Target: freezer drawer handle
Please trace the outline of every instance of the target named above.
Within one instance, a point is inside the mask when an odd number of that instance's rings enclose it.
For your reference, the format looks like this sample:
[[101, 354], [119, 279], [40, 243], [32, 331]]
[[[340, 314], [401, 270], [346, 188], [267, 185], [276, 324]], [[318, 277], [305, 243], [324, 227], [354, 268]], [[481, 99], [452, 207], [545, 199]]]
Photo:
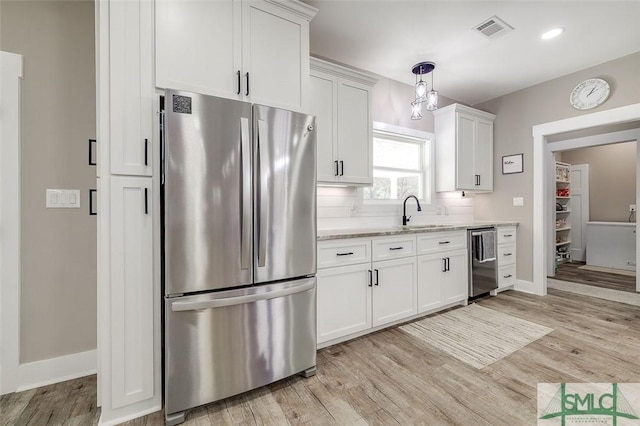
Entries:
[[184, 302], [175, 301], [171, 305], [171, 310], [175, 312], [182, 311], [189, 311], [232, 306], [245, 304], [265, 300], [283, 297], [299, 293], [313, 289], [315, 284], [314, 282], [309, 282], [304, 284], [291, 287], [285, 289], [262, 293], [243, 296], [224, 298], [204, 301]]
[[392, 251], [397, 250], [401, 250], [404, 248], [401, 246], [397, 247], [391, 247], [388, 249]]
[[355, 253], [353, 252], [347, 252], [343, 253], [338, 253], [335, 255], [340, 256], [347, 256], [352, 255]]

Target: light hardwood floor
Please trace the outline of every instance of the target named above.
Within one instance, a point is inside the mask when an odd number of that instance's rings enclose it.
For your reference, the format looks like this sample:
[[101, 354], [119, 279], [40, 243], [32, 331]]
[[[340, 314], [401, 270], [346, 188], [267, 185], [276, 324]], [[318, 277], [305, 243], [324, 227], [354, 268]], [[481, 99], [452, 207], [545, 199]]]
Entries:
[[586, 264], [583, 262], [567, 262], [558, 265], [558, 270], [556, 274], [553, 278], [557, 280], [573, 282], [592, 286], [627, 292], [636, 293], [636, 278], [633, 276], [596, 271], [579, 269]]
[[[188, 414], [186, 425], [283, 424], [353, 424], [498, 425], [536, 425], [536, 384], [542, 382], [640, 382], [640, 308], [550, 289], [548, 296], [542, 297], [510, 291], [476, 302], [485, 307], [552, 328], [551, 333], [487, 367], [476, 369], [414, 338], [395, 327], [318, 351], [318, 375], [309, 379], [294, 377], [242, 395], [195, 409]], [[80, 424], [95, 424], [98, 415], [95, 405], [95, 378], [84, 378], [32, 391], [2, 396], [0, 410], [3, 425]], [[162, 412], [126, 423], [130, 425], [162, 425]]]

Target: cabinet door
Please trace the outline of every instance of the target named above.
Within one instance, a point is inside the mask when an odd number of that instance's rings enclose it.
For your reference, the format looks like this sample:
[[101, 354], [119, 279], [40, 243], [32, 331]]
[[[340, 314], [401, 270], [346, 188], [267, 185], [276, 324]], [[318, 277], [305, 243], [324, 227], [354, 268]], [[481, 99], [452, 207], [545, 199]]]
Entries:
[[448, 259], [448, 271], [444, 273], [443, 292], [444, 290], [444, 300], [445, 304], [453, 303], [464, 300], [468, 298], [468, 272], [469, 268], [466, 250], [459, 250], [450, 252], [445, 255]]
[[417, 290], [418, 304], [418, 313], [429, 311], [444, 305], [444, 300], [443, 277], [445, 266], [445, 257], [441, 253], [429, 255], [418, 256], [417, 261], [417, 270], [418, 286]]
[[325, 269], [317, 271], [317, 340], [318, 344], [371, 328], [371, 308], [370, 263]]
[[417, 266], [415, 257], [377, 262], [373, 263], [374, 272], [373, 283], [373, 303], [372, 308], [373, 316], [372, 323], [374, 327], [415, 315], [417, 311]]
[[462, 113], [456, 113], [456, 172], [457, 188], [471, 190], [476, 189], [476, 179], [474, 171], [474, 157], [475, 125], [477, 119], [473, 116]]
[[309, 22], [301, 17], [289, 12], [273, 3], [262, 0], [251, 0], [242, 2], [242, 56], [244, 92], [250, 102], [302, 112], [309, 85]]
[[153, 84], [153, 35], [154, 2], [149, 0], [109, 2], [109, 54], [110, 84], [109, 88], [110, 146], [110, 168], [112, 174], [120, 174], [150, 176], [152, 172], [151, 161], [152, 156]]
[[194, 1], [156, 0], [156, 83], [157, 87], [189, 91], [235, 99], [242, 99], [241, 42], [241, 6], [238, 0]]
[[337, 92], [337, 77], [314, 70], [310, 78], [310, 92], [309, 113], [316, 116], [317, 140], [317, 178], [318, 182], [335, 182], [337, 177], [337, 156], [336, 152], [337, 132], [337, 114], [335, 108]]
[[493, 122], [481, 119], [477, 119], [476, 130], [476, 136], [474, 150], [474, 174], [478, 176], [478, 184], [475, 189], [493, 191]]
[[110, 351], [111, 361], [108, 365], [109, 372], [101, 370], [111, 377], [111, 410], [151, 398], [154, 394], [154, 322], [156, 318], [154, 313], [153, 266], [152, 201], [151, 197], [152, 179], [136, 177], [111, 177], [110, 216], [110, 318], [106, 320], [110, 325]]
[[337, 139], [339, 167], [340, 167], [338, 180], [345, 183], [372, 184], [372, 146], [371, 95], [371, 88], [366, 85], [339, 78], [338, 82], [337, 107], [337, 121], [338, 134]]

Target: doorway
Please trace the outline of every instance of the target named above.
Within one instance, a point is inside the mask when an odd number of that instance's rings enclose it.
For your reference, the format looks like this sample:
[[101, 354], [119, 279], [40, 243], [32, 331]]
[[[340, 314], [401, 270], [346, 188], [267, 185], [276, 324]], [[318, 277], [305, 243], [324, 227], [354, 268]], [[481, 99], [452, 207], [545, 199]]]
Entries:
[[[593, 135], [586, 145], [580, 137], [571, 141], [572, 148], [553, 152], [557, 170], [571, 169], [569, 183], [556, 182], [556, 186], [567, 186], [570, 190], [567, 197], [556, 196], [555, 221], [556, 239], [550, 243], [555, 252], [555, 271], [548, 276], [562, 281], [632, 293], [636, 291], [635, 274], [636, 247], [635, 240], [635, 213], [628, 210], [636, 203], [636, 183], [637, 155], [635, 138], [640, 137], [640, 128], [606, 134]], [[555, 143], [551, 142], [550, 147], [553, 151]]]
[[[550, 226], [552, 218], [549, 202], [546, 192], [551, 183], [551, 167], [554, 161], [552, 151], [549, 147], [549, 140], [555, 136], [572, 132], [591, 131], [618, 125], [632, 123], [640, 124], [640, 103], [552, 122], [537, 125], [532, 128], [534, 146], [533, 151], [534, 174], [533, 185], [534, 198], [533, 207], [533, 264], [534, 280], [530, 291], [543, 296], [547, 293], [547, 275], [549, 259], [549, 241], [553, 230]], [[639, 186], [637, 185], [640, 175], [636, 173], [636, 199], [638, 199]], [[640, 291], [640, 280], [636, 276], [636, 291]], [[640, 235], [636, 232], [636, 246]], [[636, 263], [640, 256], [636, 251]], [[636, 223], [636, 231], [639, 229]]]

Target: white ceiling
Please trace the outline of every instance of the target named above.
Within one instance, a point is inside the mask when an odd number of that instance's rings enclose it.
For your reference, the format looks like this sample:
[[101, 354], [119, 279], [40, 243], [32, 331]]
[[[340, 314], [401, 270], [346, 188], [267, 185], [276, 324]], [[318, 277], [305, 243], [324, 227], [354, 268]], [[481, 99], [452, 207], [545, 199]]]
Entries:
[[[437, 64], [433, 84], [440, 94], [471, 105], [636, 52], [640, 50], [640, 0], [620, 1], [496, 1], [362, 0], [356, 1], [334, 0], [303, 0], [320, 10], [311, 23], [310, 38], [311, 53], [409, 84], [416, 83], [411, 67], [420, 61], [432, 61]], [[516, 29], [494, 40], [490, 40], [471, 29], [495, 15]], [[566, 32], [553, 40], [540, 40], [543, 31], [559, 26], [564, 27]]]

